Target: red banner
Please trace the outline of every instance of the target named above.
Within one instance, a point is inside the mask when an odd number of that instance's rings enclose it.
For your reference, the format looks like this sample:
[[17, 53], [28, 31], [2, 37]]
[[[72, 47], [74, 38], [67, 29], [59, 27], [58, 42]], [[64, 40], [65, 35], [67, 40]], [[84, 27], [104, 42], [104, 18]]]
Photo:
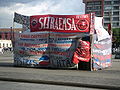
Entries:
[[30, 16], [30, 28], [31, 32], [35, 32], [46, 31], [61, 32], [89, 32], [90, 28], [89, 29], [90, 25], [90, 14], [85, 14], [83, 15], [40, 15]]
[[74, 64], [78, 64], [79, 62], [80, 61], [89, 62], [90, 58], [91, 58], [90, 53], [90, 42], [86, 41], [83, 41], [81, 40], [79, 45], [75, 52], [74, 53], [73, 58], [73, 62]]

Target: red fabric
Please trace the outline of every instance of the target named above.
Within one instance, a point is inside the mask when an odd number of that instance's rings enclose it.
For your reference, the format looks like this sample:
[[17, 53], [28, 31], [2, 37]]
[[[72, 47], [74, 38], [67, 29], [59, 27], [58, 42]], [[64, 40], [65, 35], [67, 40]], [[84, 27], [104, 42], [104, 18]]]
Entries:
[[108, 24], [108, 32], [111, 36], [111, 24]]
[[76, 64], [80, 63], [78, 62], [81, 61], [89, 62], [91, 56], [90, 53], [90, 42], [86, 41], [82, 41], [81, 39], [79, 46], [74, 53], [73, 59], [73, 63]]
[[89, 30], [90, 24], [90, 14], [85, 14], [83, 15], [40, 15], [30, 16], [30, 28], [31, 32], [35, 32], [46, 31], [61, 32], [89, 32], [90, 28]]

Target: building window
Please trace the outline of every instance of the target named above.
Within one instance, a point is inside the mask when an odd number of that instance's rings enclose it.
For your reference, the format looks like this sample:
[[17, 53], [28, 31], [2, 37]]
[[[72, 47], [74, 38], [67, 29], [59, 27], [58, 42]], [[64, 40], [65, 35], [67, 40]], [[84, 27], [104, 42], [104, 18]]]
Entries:
[[119, 25], [119, 23], [113, 23], [114, 28], [115, 27], [118, 27]]
[[87, 2], [87, 5], [93, 5], [95, 3], [93, 2]]
[[100, 1], [96, 1], [95, 3], [94, 1], [94, 4], [99, 5], [102, 3]]
[[119, 21], [119, 17], [113, 17], [113, 21]]
[[119, 10], [119, 6], [114, 6], [113, 9], [115, 10]]
[[91, 10], [93, 8], [89, 6], [88, 8], [87, 6], [87, 10]]
[[110, 14], [110, 12], [104, 12], [105, 17], [106, 16], [109, 16]]
[[101, 8], [101, 6], [95, 6], [96, 9], [100, 10]]
[[120, 4], [120, 1], [114, 1], [113, 4]]
[[112, 10], [112, 6], [105, 6], [104, 9], [107, 10]]
[[110, 21], [110, 17], [106, 17], [108, 18], [104, 18], [105, 21]]
[[12, 44], [10, 44], [10, 47], [12, 47]]
[[99, 11], [97, 11], [95, 12], [96, 16], [101, 16], [101, 12]]
[[113, 15], [119, 15], [119, 12], [113, 12]]
[[105, 1], [104, 4], [107, 5], [111, 5], [111, 1]]
[[6, 47], [8, 47], [8, 44], [6, 44]]
[[5, 44], [3, 42], [3, 47], [5, 47]]

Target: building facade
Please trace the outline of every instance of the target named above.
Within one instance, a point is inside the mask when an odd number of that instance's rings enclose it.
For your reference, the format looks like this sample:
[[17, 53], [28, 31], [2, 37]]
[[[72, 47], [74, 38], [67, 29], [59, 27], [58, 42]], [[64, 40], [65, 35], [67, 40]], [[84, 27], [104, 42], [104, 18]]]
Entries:
[[83, 0], [83, 1], [85, 4], [85, 13], [87, 14], [88, 13], [95, 12], [96, 16], [101, 16], [99, 17], [103, 16], [103, 12], [104, 8], [103, 9], [104, 5], [103, 7], [104, 1], [102, 0]]
[[100, 16], [104, 18], [104, 27], [108, 27], [107, 26], [110, 22], [112, 26], [112, 28], [120, 28], [120, 0], [83, 0], [84, 4], [85, 2], [85, 8], [86, 6], [85, 11], [87, 13], [95, 12], [96, 16]]
[[0, 48], [12, 48], [12, 44], [11, 40], [0, 40]]
[[13, 29], [11, 28], [0, 28], [0, 48], [5, 48], [12, 47], [12, 44], [11, 39], [12, 39], [14, 34], [15, 33], [21, 31], [23, 29], [20, 28], [14, 29], [14, 32], [13, 31]]
[[104, 0], [104, 26], [106, 26], [110, 23], [111, 23], [113, 28], [120, 28], [120, 0]]

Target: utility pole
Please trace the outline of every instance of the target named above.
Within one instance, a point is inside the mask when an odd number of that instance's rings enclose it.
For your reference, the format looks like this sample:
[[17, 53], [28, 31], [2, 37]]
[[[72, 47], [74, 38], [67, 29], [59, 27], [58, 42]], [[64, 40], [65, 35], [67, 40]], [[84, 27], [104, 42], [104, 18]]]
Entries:
[[113, 8], [113, 0], [111, 0], [111, 5], [109, 13], [110, 20], [108, 26], [108, 32], [112, 37], [112, 32], [113, 34], [112, 29], [113, 24], [112, 26], [112, 20]]
[[11, 26], [10, 28], [10, 40], [14, 39], [13, 38], [13, 31]]

